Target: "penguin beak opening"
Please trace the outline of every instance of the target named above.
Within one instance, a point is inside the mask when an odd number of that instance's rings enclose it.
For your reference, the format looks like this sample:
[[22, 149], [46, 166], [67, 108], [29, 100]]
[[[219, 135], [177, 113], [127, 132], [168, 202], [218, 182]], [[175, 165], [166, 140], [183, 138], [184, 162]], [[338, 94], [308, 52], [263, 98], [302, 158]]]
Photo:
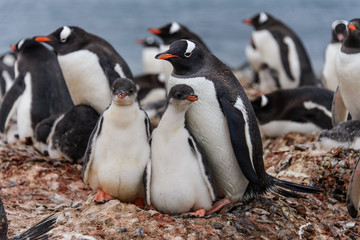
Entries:
[[243, 23], [247, 25], [252, 25], [252, 23], [253, 23], [251, 19], [246, 19], [242, 21], [244, 22]]
[[14, 51], [16, 51], [16, 46], [15, 45], [11, 45], [10, 48]]
[[117, 97], [121, 99], [125, 98], [127, 95], [128, 94], [122, 93], [117, 93]]
[[40, 37], [35, 37], [35, 41], [40, 42], [48, 42], [52, 41], [52, 39], [48, 37], [42, 36], [38, 36]]
[[193, 101], [197, 101], [198, 99], [199, 98], [195, 95], [192, 95], [185, 98], [187, 99], [193, 102]]
[[348, 27], [348, 29], [352, 30], [356, 30], [356, 28], [354, 24], [349, 24]]
[[165, 60], [170, 58], [179, 57], [178, 55], [168, 54], [161, 54], [161, 53], [155, 56], [156, 59], [160, 59]]
[[149, 28], [148, 31], [153, 34], [156, 34], [157, 35], [162, 33], [161, 30], [152, 28]]

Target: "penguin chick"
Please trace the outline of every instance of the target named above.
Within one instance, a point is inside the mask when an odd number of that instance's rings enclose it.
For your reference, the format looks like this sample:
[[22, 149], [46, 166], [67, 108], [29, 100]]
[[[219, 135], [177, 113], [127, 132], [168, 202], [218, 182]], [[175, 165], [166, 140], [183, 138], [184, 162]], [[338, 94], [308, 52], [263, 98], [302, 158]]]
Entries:
[[94, 190], [98, 190], [94, 202], [103, 202], [108, 200], [112, 197], [116, 198], [123, 202], [133, 202], [138, 198], [144, 199], [144, 194], [143, 177], [146, 165], [150, 157], [150, 146], [149, 141], [151, 124], [146, 114], [140, 107], [137, 98], [136, 84], [131, 80], [126, 78], [121, 78], [114, 81], [111, 88], [112, 98], [112, 103], [102, 114], [90, 137], [84, 158], [84, 166], [83, 181]]
[[151, 171], [147, 171], [148, 174], [147, 179], [147, 202], [152, 204], [158, 211], [168, 214], [179, 214], [187, 212], [191, 210], [196, 212], [188, 213], [202, 218], [205, 214], [205, 211], [211, 209], [213, 201], [215, 200], [215, 194], [206, 169], [206, 162], [198, 147], [190, 133], [185, 126], [185, 113], [189, 109], [192, 102], [197, 101], [197, 97], [191, 87], [183, 84], [173, 86], [170, 91], [167, 100], [167, 107], [163, 116], [160, 121], [158, 126], [153, 132], [151, 144]]

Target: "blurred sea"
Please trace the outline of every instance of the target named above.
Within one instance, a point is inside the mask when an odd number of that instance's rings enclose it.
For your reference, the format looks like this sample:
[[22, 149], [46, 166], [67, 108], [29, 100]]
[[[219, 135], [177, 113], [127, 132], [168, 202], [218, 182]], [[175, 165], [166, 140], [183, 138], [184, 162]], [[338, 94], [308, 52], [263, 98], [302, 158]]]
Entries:
[[242, 20], [251, 17], [259, 11], [267, 11], [287, 24], [296, 31], [303, 41], [312, 61], [315, 70], [319, 74], [322, 68], [324, 51], [331, 37], [331, 22], [337, 19], [343, 19], [348, 20], [360, 17], [360, 0], [348, 0], [344, 1], [336, 0], [246, 0], [151, 0], [64, 0], [60, 1], [40, 0], [29, 1], [25, 0], [0, 0], [0, 54], [8, 51], [10, 45], [25, 37], [47, 34], [64, 25], [76, 25], [109, 41], [128, 63], [135, 75], [142, 73], [141, 56], [141, 47], [135, 43], [135, 38], [142, 38], [150, 35], [146, 30], [151, 27], [160, 27], [169, 22], [176, 21], [182, 23], [198, 34], [206, 43], [215, 55], [231, 67], [237, 67], [245, 61], [244, 48], [249, 40], [252, 28], [242, 24]]

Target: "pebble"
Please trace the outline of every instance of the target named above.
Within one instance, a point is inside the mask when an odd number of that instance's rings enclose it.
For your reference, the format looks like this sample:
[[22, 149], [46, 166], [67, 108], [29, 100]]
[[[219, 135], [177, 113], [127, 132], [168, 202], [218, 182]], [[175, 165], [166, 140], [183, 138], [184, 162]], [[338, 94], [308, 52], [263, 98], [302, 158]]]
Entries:
[[225, 225], [219, 222], [215, 222], [213, 225], [215, 229], [222, 229], [224, 226]]
[[333, 168], [337, 165], [339, 161], [335, 159], [331, 161], [331, 168]]
[[144, 228], [140, 227], [138, 228], [131, 233], [131, 235], [136, 236], [140, 236], [142, 238], [146, 237], [145, 236], [144, 231], [143, 233], [143, 229]]
[[280, 230], [278, 234], [278, 236], [279, 240], [284, 240], [293, 239], [292, 233], [288, 230]]
[[118, 231], [119, 233], [126, 232], [127, 232], [127, 228], [125, 227], [120, 227]]
[[343, 160], [342, 160], [339, 162], [339, 166], [343, 168], [346, 166], [346, 162]]
[[270, 215], [270, 213], [263, 209], [257, 208], [253, 208], [252, 211], [257, 214], [262, 215]]
[[312, 224], [310, 224], [306, 226], [305, 225], [304, 230], [308, 232], [312, 232], [316, 230], [315, 229]]
[[328, 198], [328, 202], [330, 202], [332, 204], [336, 204], [338, 201], [334, 198], [330, 198], [332, 197]]
[[71, 205], [72, 208], [77, 208], [82, 206], [82, 202], [78, 201], [79, 202], [72, 202]]
[[355, 222], [349, 222], [345, 224], [345, 228], [353, 228], [355, 226]]

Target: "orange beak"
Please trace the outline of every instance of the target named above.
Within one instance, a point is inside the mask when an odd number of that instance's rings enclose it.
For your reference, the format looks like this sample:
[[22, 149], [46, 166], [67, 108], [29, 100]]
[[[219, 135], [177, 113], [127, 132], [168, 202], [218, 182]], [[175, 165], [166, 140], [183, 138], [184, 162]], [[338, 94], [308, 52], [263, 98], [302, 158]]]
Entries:
[[185, 98], [191, 101], [197, 101], [198, 99], [199, 98], [195, 95], [192, 95]]
[[38, 37], [37, 38], [36, 36], [35, 41], [40, 42], [48, 42], [52, 41], [52, 39], [48, 37], [42, 36]]
[[251, 19], [245, 19], [247, 20], [243, 20], [243, 23], [247, 25], [252, 25], [252, 23], [253, 23]]
[[14, 51], [16, 51], [16, 46], [15, 45], [11, 45], [10, 48]]
[[352, 30], [356, 30], [356, 29], [355, 25], [351, 24], [349, 24], [348, 27], [348, 29]]
[[122, 99], [128, 95], [124, 93], [123, 94], [117, 93], [117, 97], [121, 99]]
[[151, 28], [147, 30], [149, 31], [149, 32], [153, 34], [157, 34], [155, 35], [160, 34], [162, 33], [161, 30], [152, 28]]
[[160, 59], [164, 59], [163, 60], [175, 57], [180, 57], [178, 55], [168, 54], [161, 54], [163, 55], [158, 55], [154, 58]]

